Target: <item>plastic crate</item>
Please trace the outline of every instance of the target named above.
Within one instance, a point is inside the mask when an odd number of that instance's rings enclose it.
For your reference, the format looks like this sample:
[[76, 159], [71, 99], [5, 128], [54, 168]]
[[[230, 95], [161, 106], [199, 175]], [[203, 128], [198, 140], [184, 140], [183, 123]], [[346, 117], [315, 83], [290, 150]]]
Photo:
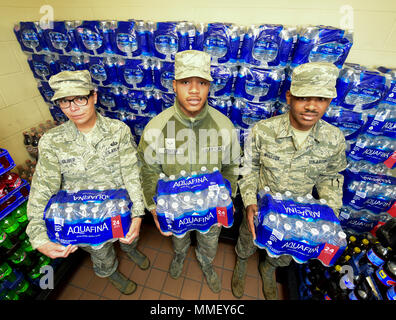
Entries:
[[0, 148], [0, 176], [5, 173], [7, 172], [15, 167], [15, 164], [13, 160], [9, 154], [7, 150]]

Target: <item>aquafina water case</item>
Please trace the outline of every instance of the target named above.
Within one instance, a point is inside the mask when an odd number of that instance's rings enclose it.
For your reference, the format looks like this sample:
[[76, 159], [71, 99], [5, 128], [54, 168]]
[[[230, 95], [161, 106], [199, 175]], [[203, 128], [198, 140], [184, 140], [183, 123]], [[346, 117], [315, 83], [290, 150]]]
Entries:
[[208, 53], [211, 57], [212, 64], [214, 65], [226, 63], [231, 64], [236, 64], [238, 60], [239, 49], [241, 44], [241, 37], [243, 33], [241, 27], [231, 23], [207, 23], [209, 24], [200, 23], [196, 25], [196, 36], [193, 48], [192, 49], [203, 51]]
[[153, 89], [152, 66], [148, 59], [128, 59], [119, 57], [117, 60], [117, 69], [118, 79], [121, 83], [123, 85], [128, 88], [138, 90], [142, 90], [149, 91]]
[[392, 169], [396, 167], [396, 139], [391, 137], [383, 136], [377, 136], [369, 134], [364, 132], [358, 136], [355, 144], [351, 146], [351, 150], [347, 153], [347, 157], [355, 161], [364, 160], [376, 165], [379, 164], [383, 164]]
[[69, 71], [84, 70], [88, 69], [87, 62], [88, 61], [84, 55], [58, 55], [58, 57], [56, 61], [55, 62], [57, 66], [57, 70], [59, 70], [59, 72], [65, 71]]
[[260, 248], [264, 248], [271, 257], [278, 257], [282, 255], [291, 255], [294, 260], [298, 263], [304, 263], [310, 259], [318, 259], [326, 266], [333, 265], [337, 259], [341, 256], [347, 245], [346, 236], [341, 227], [338, 219], [331, 208], [326, 205], [324, 200], [323, 202], [315, 201], [312, 196], [308, 197], [298, 197], [295, 199], [285, 195], [277, 194], [273, 195], [269, 192], [261, 191], [258, 196], [258, 204], [259, 212], [255, 222], [256, 238], [253, 243]]
[[28, 57], [28, 63], [30, 67], [33, 72], [34, 77], [39, 80], [48, 81], [51, 77], [53, 75], [57, 74], [58, 72], [56, 61], [56, 57], [54, 55], [44, 54], [33, 54]]
[[48, 46], [50, 52], [63, 55], [73, 54], [77, 54], [81, 55], [83, 52], [79, 46], [76, 37], [76, 27], [80, 23], [77, 21], [53, 21], [52, 28], [48, 28], [43, 30], [43, 34]]
[[217, 65], [211, 65], [211, 75], [213, 80], [210, 84], [209, 97], [231, 96], [233, 90], [233, 86], [238, 73], [238, 69], [237, 66]]
[[151, 91], [129, 90], [123, 90], [122, 94], [123, 94], [126, 104], [128, 107], [127, 111], [137, 115], [141, 115], [154, 116], [160, 113], [161, 111], [157, 109], [154, 101], [154, 97]]
[[327, 62], [332, 63], [339, 68], [342, 67], [348, 55], [353, 43], [353, 36], [352, 32], [329, 26], [321, 26], [310, 26], [302, 28], [299, 32], [299, 36], [291, 64], [293, 68], [298, 65], [310, 62]]
[[359, 111], [367, 109], [375, 108], [389, 89], [389, 80], [381, 73], [375, 70], [371, 70], [363, 66], [356, 64], [346, 63], [340, 71], [336, 86], [337, 92], [337, 96], [334, 102], [338, 105], [350, 110]]
[[396, 178], [391, 176], [362, 171], [354, 171], [358, 168], [354, 166], [349, 166], [349, 168], [343, 172], [344, 178], [344, 182], [343, 205], [351, 208], [357, 211], [364, 210], [369, 210], [375, 214], [380, 214], [389, 210], [395, 202], [396, 198]]
[[27, 53], [46, 53], [49, 51], [48, 46], [43, 34], [43, 30], [40, 26], [39, 22], [21, 22], [14, 26], [14, 32], [19, 43], [21, 47], [21, 49]]
[[51, 197], [44, 211], [44, 219], [46, 224], [48, 237], [51, 241], [65, 245], [93, 246], [98, 247], [109, 241], [115, 241], [119, 238], [123, 238], [129, 230], [131, 222], [131, 212], [132, 204], [125, 189], [118, 189], [116, 190], [82, 190], [74, 192], [69, 192], [65, 190], [61, 190], [56, 194]]
[[209, 97], [207, 98], [208, 105], [214, 108], [224, 114], [225, 116], [230, 117], [230, 112], [233, 104], [233, 100], [228, 96], [222, 96], [217, 98]]
[[113, 53], [120, 56], [124, 56], [128, 58], [141, 58], [149, 55], [149, 50], [147, 42], [147, 27], [145, 22], [140, 20], [131, 20], [127, 21], [114, 21], [115, 26], [114, 31], [111, 35], [111, 41]]
[[262, 102], [276, 99], [278, 96], [280, 87], [285, 76], [283, 69], [264, 69], [241, 67], [239, 71], [235, 82], [234, 93], [234, 97], [242, 98], [254, 102]]
[[174, 104], [175, 100], [175, 94], [173, 93], [166, 93], [156, 89], [154, 90], [153, 91], [154, 102], [155, 106], [155, 110], [160, 110], [162, 111], [170, 107]]
[[257, 67], [265, 68], [272, 67], [285, 67], [288, 63], [291, 57], [294, 46], [297, 40], [297, 32], [296, 28], [279, 25], [268, 24], [258, 26], [252, 25], [244, 36], [239, 60], [241, 64], [245, 64]]
[[127, 106], [125, 105], [125, 101], [123, 98], [122, 93], [122, 89], [119, 87], [104, 87], [98, 86], [97, 89], [97, 106], [100, 107], [105, 110], [112, 111], [123, 111], [127, 110]]
[[105, 53], [110, 55], [113, 51], [111, 45], [110, 37], [109, 33], [114, 32], [111, 26], [111, 21], [82, 21], [81, 24], [76, 27], [76, 37], [81, 51], [87, 54], [94, 56], [103, 56]]
[[116, 85], [119, 83], [117, 71], [117, 58], [108, 56], [102, 57], [96, 56], [90, 56], [88, 62], [87, 62], [91, 76], [93, 82], [100, 86], [107, 86]]
[[39, 81], [38, 84], [38, 89], [40, 93], [46, 102], [51, 103], [51, 98], [53, 97], [54, 93], [54, 92], [50, 86], [49, 86], [48, 82], [44, 81]]
[[156, 200], [156, 210], [160, 227], [163, 232], [171, 232], [177, 237], [183, 237], [185, 233], [191, 230], [196, 230], [202, 233], [206, 233], [213, 225], [218, 223], [226, 227], [231, 227], [233, 223], [233, 205], [231, 197], [231, 189], [228, 180], [224, 179], [220, 172], [217, 169], [210, 173], [205, 167], [199, 172], [195, 172], [188, 174], [183, 171], [179, 177], [171, 176], [167, 178], [163, 173], [158, 181]]
[[173, 81], [175, 77], [174, 70], [174, 62], [155, 60], [153, 62], [153, 71], [154, 85], [156, 89], [166, 93], [174, 93], [173, 86]]
[[191, 49], [190, 40], [191, 36], [195, 34], [195, 28], [191, 23], [183, 21], [181, 22], [156, 22], [158, 23], [148, 22], [148, 43], [153, 56], [159, 59], [167, 61], [174, 61], [174, 57], [177, 52]]
[[243, 99], [235, 98], [231, 108], [230, 115], [231, 122], [236, 125], [242, 128], [246, 129], [250, 128], [259, 121], [272, 117], [274, 110], [274, 102], [263, 102], [259, 103], [253, 102]]

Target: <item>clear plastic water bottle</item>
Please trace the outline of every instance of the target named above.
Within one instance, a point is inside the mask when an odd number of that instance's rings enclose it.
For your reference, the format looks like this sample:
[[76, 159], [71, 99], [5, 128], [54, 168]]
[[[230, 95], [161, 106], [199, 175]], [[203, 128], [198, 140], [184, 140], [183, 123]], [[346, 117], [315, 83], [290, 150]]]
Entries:
[[156, 211], [159, 213], [164, 213], [168, 208], [166, 200], [163, 198], [159, 198], [157, 202]]
[[171, 204], [171, 208], [170, 213], [172, 213], [176, 219], [177, 218], [178, 218], [182, 216], [183, 214], [183, 209], [178, 205], [180, 204], [176, 202], [172, 202]]
[[178, 201], [182, 208], [184, 212], [188, 212], [192, 210], [193, 210], [192, 199], [192, 193], [190, 192], [185, 192], [178, 195]]
[[231, 205], [232, 204], [232, 200], [230, 196], [229, 192], [227, 188], [223, 186], [221, 186], [219, 191], [218, 202], [218, 206], [221, 207], [227, 207]]
[[207, 196], [208, 202], [208, 206], [209, 208], [213, 208], [217, 207], [218, 200], [217, 195], [214, 191], [208, 191]]

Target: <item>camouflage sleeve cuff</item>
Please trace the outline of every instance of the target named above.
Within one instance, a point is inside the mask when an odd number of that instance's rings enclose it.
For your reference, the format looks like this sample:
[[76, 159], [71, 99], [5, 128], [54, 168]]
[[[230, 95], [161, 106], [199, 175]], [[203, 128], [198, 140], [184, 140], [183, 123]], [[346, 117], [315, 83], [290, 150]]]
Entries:
[[257, 205], [257, 201], [256, 197], [248, 196], [243, 196], [242, 194], [242, 200], [245, 208], [246, 208], [250, 205]]

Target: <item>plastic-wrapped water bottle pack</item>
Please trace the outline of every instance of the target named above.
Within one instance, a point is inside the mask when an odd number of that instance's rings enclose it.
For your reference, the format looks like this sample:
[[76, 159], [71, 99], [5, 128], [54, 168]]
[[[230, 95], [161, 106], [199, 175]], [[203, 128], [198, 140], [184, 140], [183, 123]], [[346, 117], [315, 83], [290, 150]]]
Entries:
[[317, 259], [327, 266], [333, 264], [343, 252], [346, 246], [346, 235], [343, 230], [338, 219], [331, 208], [327, 206], [325, 199], [316, 200], [310, 195], [294, 198], [290, 192], [271, 194], [268, 187], [258, 193], [258, 204], [259, 212], [255, 222], [256, 238], [254, 241], [259, 248], [264, 248], [271, 257], [278, 257], [282, 255], [291, 255], [297, 263], [303, 263], [311, 259]]
[[231, 189], [228, 180], [224, 179], [216, 167], [211, 173], [203, 166], [200, 171], [188, 174], [183, 170], [179, 176], [171, 176], [167, 177], [161, 173], [157, 185], [156, 206], [156, 211], [162, 232], [172, 232], [175, 236], [180, 237], [184, 236], [187, 231], [196, 230], [202, 233], [206, 233], [215, 224], [220, 224], [226, 227], [231, 227], [233, 223], [233, 205], [231, 197]]
[[61, 190], [56, 194], [51, 197], [44, 211], [44, 219], [46, 224], [48, 237], [51, 241], [59, 243], [66, 246], [70, 244], [81, 246], [92, 246], [97, 249], [103, 246], [104, 243], [125, 237], [129, 229], [131, 221], [131, 214], [132, 204], [125, 189], [118, 189], [116, 190], [87, 190], [71, 191]]

